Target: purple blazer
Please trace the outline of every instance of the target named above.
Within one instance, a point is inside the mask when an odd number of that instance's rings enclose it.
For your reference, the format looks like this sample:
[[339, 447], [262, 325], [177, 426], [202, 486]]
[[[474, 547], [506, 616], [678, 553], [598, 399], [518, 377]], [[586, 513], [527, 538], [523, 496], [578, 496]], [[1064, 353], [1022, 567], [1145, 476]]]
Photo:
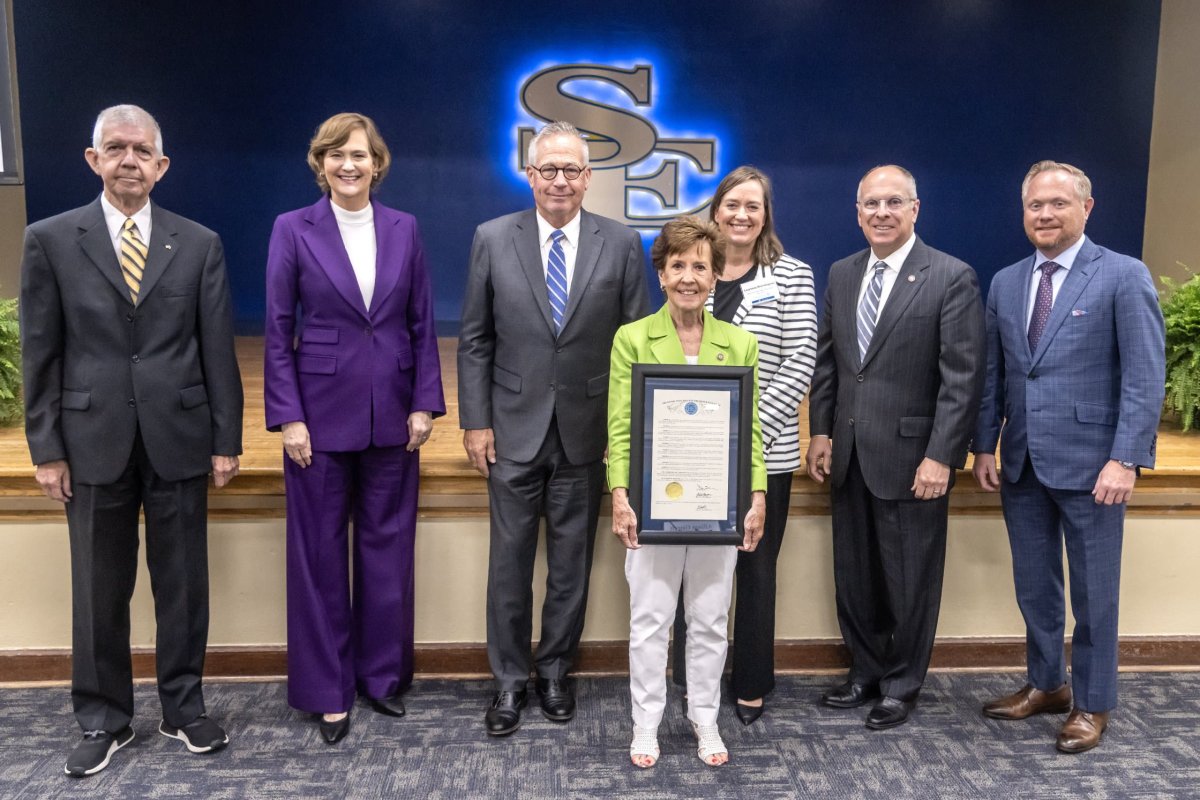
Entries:
[[372, 201], [377, 245], [377, 274], [371, 309], [366, 308], [328, 197], [313, 205], [278, 216], [270, 240], [267, 267], [264, 396], [267, 429], [276, 431], [286, 422], [305, 421], [314, 451], [350, 451], [402, 445], [408, 442], [407, 417], [413, 411], [430, 411], [435, 418], [445, 413], [431, 291], [421, 240], [414, 216]]

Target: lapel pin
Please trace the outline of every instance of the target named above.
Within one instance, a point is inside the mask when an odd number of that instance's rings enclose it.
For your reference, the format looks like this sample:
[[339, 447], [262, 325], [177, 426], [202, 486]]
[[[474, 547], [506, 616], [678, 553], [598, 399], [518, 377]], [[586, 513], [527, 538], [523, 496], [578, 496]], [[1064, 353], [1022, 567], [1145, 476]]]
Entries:
[[166, 244], [164, 245], [165, 249], [170, 250], [172, 249], [172, 245], [170, 244]]
[[717, 360], [722, 362], [725, 358], [725, 354], [719, 352], [716, 356]]
[[915, 276], [910, 274], [907, 278], [908, 282], [915, 282]]

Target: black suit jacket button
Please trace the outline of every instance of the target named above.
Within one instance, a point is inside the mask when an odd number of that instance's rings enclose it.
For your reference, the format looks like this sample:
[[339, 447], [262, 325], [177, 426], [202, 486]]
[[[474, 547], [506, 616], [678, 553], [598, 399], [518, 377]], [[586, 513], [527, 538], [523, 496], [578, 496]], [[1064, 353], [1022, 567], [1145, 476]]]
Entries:
[[126, 318], [127, 322], [133, 323], [135, 320], [134, 314], [130, 313], [131, 314], [127, 314], [125, 318]]
[[127, 405], [132, 408], [136, 406], [135, 399], [131, 398], [127, 401]]
[[862, 383], [864, 380], [864, 375], [860, 374], [859, 373], [856, 377], [857, 382]]
[[134, 354], [131, 358], [132, 362], [137, 363], [140, 361], [140, 357], [138, 354]]
[[848, 423], [850, 426], [854, 426], [854, 420], [853, 418], [849, 418]]
[[364, 335], [370, 336], [373, 332], [373, 329], [371, 327], [368, 327], [364, 328]]

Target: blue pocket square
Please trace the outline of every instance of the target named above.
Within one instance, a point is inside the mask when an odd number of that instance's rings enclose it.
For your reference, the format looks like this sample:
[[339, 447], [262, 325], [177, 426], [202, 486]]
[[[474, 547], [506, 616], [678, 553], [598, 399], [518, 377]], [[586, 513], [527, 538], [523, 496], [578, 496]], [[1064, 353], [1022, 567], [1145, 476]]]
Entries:
[[1075, 317], [1079, 317], [1087, 315], [1087, 311], [1083, 309], [1073, 309], [1071, 312], [1071, 316]]

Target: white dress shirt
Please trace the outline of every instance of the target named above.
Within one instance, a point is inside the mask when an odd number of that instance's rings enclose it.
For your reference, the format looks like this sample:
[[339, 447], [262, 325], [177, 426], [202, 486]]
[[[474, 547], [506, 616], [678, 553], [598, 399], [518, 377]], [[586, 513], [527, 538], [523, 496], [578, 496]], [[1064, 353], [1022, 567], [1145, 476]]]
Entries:
[[[565, 236], [562, 242], [565, 263], [566, 281], [568, 296], [571, 288], [578, 249], [581, 226], [581, 213], [577, 212], [574, 218], [561, 228]], [[553, 243], [552, 235], [556, 228], [543, 218], [540, 212], [536, 212], [538, 226], [542, 265], [544, 279], [547, 275], [550, 250]]]
[[[125, 221], [129, 218], [124, 212], [118, 209], [102, 194], [100, 199], [106, 225], [110, 235], [110, 239], [119, 263], [121, 257], [120, 238]], [[151, 235], [152, 217], [151, 205], [148, 200], [143, 207], [132, 215], [140, 239], [149, 247]]]
[[1086, 237], [1081, 235], [1078, 240], [1066, 250], [1053, 259], [1046, 258], [1040, 251], [1035, 251], [1035, 258], [1030, 287], [1026, 312], [1025, 329], [1028, 330], [1031, 321], [1039, 284], [1042, 276], [1041, 265], [1051, 260], [1060, 267], [1051, 275], [1052, 300], [1052, 306], [1081, 248]]
[[883, 281], [881, 294], [876, 316], [876, 322], [882, 312], [900, 272], [900, 270], [915, 244], [916, 238], [915, 232], [904, 245], [885, 258], [879, 258], [871, 251], [866, 271], [862, 279], [856, 301], [856, 309], [861, 305], [862, 300], [875, 273], [875, 265], [882, 260], [887, 266], [883, 274]]

